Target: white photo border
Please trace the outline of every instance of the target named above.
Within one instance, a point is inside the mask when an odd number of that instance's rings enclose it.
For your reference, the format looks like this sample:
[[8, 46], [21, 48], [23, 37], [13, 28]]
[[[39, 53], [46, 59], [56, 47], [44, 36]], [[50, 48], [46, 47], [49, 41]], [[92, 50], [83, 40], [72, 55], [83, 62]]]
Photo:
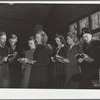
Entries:
[[[93, 89], [95, 90], [89, 89], [91, 90], [86, 89], [82, 90], [82, 89], [77, 90], [79, 89], [0, 89], [0, 99], [100, 99], [100, 90], [98, 89], [99, 90]], [[0, 3], [24, 3], [28, 4], [26, 3], [30, 4], [28, 3], [41, 4], [100, 4], [100, 1], [0, 1]]]

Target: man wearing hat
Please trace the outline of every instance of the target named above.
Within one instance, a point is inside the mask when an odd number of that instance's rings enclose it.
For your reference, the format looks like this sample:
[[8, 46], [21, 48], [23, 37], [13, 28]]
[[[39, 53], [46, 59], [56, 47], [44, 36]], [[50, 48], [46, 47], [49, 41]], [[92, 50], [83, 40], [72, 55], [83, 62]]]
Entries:
[[9, 39], [9, 46], [7, 46], [11, 49], [11, 53], [15, 53], [16, 55], [15, 59], [14, 57], [11, 63], [9, 64], [10, 74], [11, 87], [17, 88], [20, 87], [21, 79], [21, 64], [16, 60], [19, 58], [23, 57], [23, 48], [18, 44], [17, 40], [17, 36], [14, 34], [13, 33]]
[[99, 55], [100, 51], [100, 41], [98, 40], [93, 40], [92, 37], [92, 33], [90, 29], [88, 28], [83, 28], [82, 31], [82, 37], [85, 43], [83, 51], [83, 56], [84, 54], [83, 58], [79, 58], [78, 60], [81, 66], [82, 75], [82, 79], [79, 86], [80, 89], [87, 89], [91, 88], [93, 89], [94, 87], [92, 83], [93, 78], [95, 75], [98, 79], [99, 72], [100, 60], [99, 62], [100, 58], [100, 53]]

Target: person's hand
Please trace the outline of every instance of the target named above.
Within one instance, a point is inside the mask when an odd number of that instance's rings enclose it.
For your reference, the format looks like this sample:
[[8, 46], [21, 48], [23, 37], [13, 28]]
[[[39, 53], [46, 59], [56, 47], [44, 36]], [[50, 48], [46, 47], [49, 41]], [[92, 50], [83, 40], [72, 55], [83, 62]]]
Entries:
[[7, 62], [8, 57], [3, 57], [2, 61], [5, 62]]
[[84, 60], [90, 63], [93, 61], [89, 58], [84, 58]]
[[16, 51], [13, 53], [15, 59], [16, 55], [17, 57], [17, 52]]
[[85, 60], [83, 58], [79, 58], [78, 61], [80, 63], [81, 63]]
[[54, 57], [51, 57], [52, 62], [56, 62], [54, 59]]
[[25, 58], [24, 57], [24, 61], [23, 59], [24, 63], [29, 63], [29, 59]]
[[65, 58], [63, 60], [64, 63], [69, 63], [69, 59]]
[[12, 57], [8, 59], [9, 62], [13, 62], [14, 58], [15, 57]]
[[90, 63], [93, 62], [93, 59], [86, 54], [82, 54], [84, 55], [83, 59], [84, 57], [84, 60]]
[[28, 60], [27, 59], [26, 64], [32, 64], [32, 65], [37, 61]]
[[62, 57], [58, 55], [54, 55], [56, 56], [55, 57], [60, 58]]
[[16, 60], [20, 61], [19, 62], [25, 65], [27, 62], [28, 64], [27, 58], [20, 58]]
[[29, 64], [33, 64], [32, 65], [37, 61], [29, 61]]
[[82, 53], [84, 59], [90, 57], [86, 54]]

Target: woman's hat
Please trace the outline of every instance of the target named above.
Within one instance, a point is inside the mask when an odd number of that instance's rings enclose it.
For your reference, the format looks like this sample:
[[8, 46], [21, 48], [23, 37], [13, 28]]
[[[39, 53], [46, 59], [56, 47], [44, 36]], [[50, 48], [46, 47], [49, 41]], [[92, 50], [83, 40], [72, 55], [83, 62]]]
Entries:
[[92, 36], [92, 32], [89, 28], [85, 27], [82, 29], [82, 32], [80, 36], [81, 37], [84, 35], [82, 34], [88, 33], [86, 34], [91, 34]]

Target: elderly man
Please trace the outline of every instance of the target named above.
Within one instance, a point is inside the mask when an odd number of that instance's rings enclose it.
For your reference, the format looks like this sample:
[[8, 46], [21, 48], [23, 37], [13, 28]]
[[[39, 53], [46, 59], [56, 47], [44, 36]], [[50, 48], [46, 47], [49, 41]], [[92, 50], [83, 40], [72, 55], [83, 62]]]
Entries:
[[91, 30], [88, 28], [83, 28], [82, 33], [82, 37], [85, 42], [85, 46], [82, 47], [84, 47], [83, 52], [83, 58], [79, 58], [78, 60], [81, 66], [82, 72], [82, 79], [80, 83], [79, 88], [84, 89], [90, 88], [94, 88], [92, 82], [93, 77], [98, 74], [99, 75], [98, 71], [99, 73], [100, 59], [100, 53], [99, 55], [100, 51], [100, 41], [98, 40], [93, 40]]

